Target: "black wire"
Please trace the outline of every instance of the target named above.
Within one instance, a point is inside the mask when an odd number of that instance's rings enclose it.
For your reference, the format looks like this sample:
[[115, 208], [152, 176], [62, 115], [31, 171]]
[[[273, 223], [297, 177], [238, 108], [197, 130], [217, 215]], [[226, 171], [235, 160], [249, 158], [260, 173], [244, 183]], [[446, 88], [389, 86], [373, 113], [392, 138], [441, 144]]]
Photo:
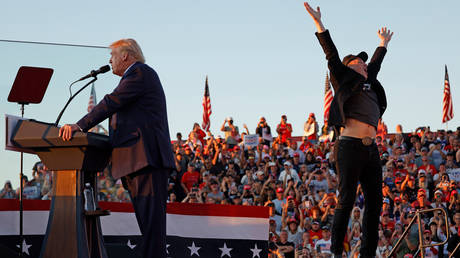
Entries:
[[0, 42], [19, 43], [35, 44], [46, 45], [64, 46], [75, 47], [80, 47], [93, 48], [108, 49], [109, 47], [100, 46], [88, 45], [72, 44], [62, 43], [44, 42], [32, 41], [28, 41], [14, 40], [0, 39]]

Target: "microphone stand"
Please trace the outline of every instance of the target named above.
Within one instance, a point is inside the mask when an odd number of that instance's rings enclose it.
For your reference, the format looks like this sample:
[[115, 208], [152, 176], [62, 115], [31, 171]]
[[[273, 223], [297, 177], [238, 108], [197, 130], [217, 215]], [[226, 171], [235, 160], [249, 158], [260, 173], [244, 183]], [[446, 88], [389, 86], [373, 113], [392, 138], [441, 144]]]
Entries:
[[[19, 198], [20, 208], [19, 212], [20, 218], [20, 238], [19, 236], [20, 242], [20, 252], [19, 257], [23, 258], [23, 248], [24, 244], [23, 243], [24, 239], [23, 228], [23, 182], [23, 153], [21, 150], [20, 155], [20, 189]], [[24, 118], [24, 105], [26, 105], [29, 103], [19, 103], [21, 106], [21, 118]]]
[[[91, 81], [86, 84], [74, 94], [71, 96], [65, 105], [63, 109], [58, 116], [56, 122], [55, 121], [54, 126], [58, 126], [60, 120], [64, 112], [70, 103], [74, 98], [77, 95], [83, 90], [91, 84], [95, 82], [97, 79], [97, 77], [95, 75], [94, 77]], [[79, 80], [71, 84], [71, 85], [79, 81]]]

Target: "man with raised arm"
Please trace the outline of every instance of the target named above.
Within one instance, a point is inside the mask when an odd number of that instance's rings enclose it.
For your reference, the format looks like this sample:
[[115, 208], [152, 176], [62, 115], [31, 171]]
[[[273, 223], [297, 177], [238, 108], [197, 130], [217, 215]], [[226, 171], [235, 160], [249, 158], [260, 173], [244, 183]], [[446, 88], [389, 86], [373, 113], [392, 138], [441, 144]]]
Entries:
[[387, 104], [384, 89], [377, 79], [377, 75], [386, 52], [387, 45], [394, 34], [385, 28], [378, 30], [378, 37], [382, 40], [370, 62], [366, 64], [368, 56], [364, 51], [356, 55], [346, 55], [341, 62], [336, 48], [329, 34], [322, 23], [320, 8], [315, 10], [307, 3], [303, 3], [318, 29], [316, 35], [326, 55], [330, 72], [330, 79], [334, 89], [335, 95], [330, 108], [328, 124], [336, 129], [337, 133], [341, 132], [336, 143], [336, 164], [339, 177], [339, 200], [334, 217], [332, 231], [332, 240], [331, 251], [335, 257], [342, 257], [344, 239], [351, 210], [355, 201], [358, 180], [361, 183], [365, 198], [365, 209], [363, 219], [363, 237], [360, 251], [361, 257], [375, 257], [378, 240], [378, 229], [379, 219], [382, 203], [382, 172], [378, 150], [375, 141], [377, 125], [385, 110]]

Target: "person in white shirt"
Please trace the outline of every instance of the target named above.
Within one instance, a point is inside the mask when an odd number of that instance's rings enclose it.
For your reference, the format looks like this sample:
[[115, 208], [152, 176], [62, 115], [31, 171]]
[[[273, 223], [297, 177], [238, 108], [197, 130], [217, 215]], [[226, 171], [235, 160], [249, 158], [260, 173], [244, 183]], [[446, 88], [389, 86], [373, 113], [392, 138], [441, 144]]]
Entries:
[[323, 254], [331, 254], [330, 248], [331, 244], [331, 235], [330, 231], [329, 226], [325, 225], [327, 226], [323, 226], [322, 229], [323, 238], [317, 241], [315, 245], [315, 250], [317, 251], [321, 251], [316, 255]]
[[300, 179], [297, 172], [293, 169], [291, 168], [292, 164], [288, 161], [287, 161], [285, 162], [284, 163], [284, 169], [280, 174], [279, 178], [277, 179], [283, 182], [285, 187], [287, 186], [287, 183], [289, 179], [293, 179], [296, 186], [300, 180]]
[[304, 136], [313, 143], [316, 143], [318, 138], [317, 136], [319, 129], [318, 122], [317, 124], [316, 119], [314, 113], [310, 113], [307, 121], [305, 122], [304, 127]]

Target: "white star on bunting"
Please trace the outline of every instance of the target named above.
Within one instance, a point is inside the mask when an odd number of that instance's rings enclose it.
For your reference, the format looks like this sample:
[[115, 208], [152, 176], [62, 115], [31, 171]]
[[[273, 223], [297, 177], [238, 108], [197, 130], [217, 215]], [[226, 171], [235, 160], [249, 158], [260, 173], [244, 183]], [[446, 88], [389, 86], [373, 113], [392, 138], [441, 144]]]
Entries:
[[200, 247], [195, 246], [195, 244], [196, 243], [192, 242], [192, 246], [188, 247], [189, 248], [191, 252], [190, 256], [193, 256], [195, 254], [198, 256], [200, 256], [198, 252], [199, 248], [200, 249], [202, 248]]
[[226, 255], [230, 257], [231, 257], [230, 251], [234, 248], [229, 248], [227, 247], [225, 242], [224, 241], [224, 246], [222, 248], [218, 248], [222, 251], [221, 257], [224, 257], [222, 256]]
[[[28, 254], [26, 255], [30, 255], [29, 252], [29, 248], [33, 245], [28, 245], [25, 240], [25, 238], [22, 243], [22, 252]], [[20, 245], [15, 245], [19, 248], [20, 248]]]
[[131, 243], [129, 239], [128, 240], [127, 245], [130, 249], [134, 249], [136, 246], [137, 245], [131, 244]]
[[258, 249], [257, 244], [256, 242], [254, 249], [250, 249], [253, 254], [252, 258], [255, 258], [257, 256], [259, 258], [260, 258], [260, 253], [262, 250], [263, 249]]
[[166, 246], [166, 251], [168, 255], [169, 253], [168, 249], [170, 245], [168, 243]]

